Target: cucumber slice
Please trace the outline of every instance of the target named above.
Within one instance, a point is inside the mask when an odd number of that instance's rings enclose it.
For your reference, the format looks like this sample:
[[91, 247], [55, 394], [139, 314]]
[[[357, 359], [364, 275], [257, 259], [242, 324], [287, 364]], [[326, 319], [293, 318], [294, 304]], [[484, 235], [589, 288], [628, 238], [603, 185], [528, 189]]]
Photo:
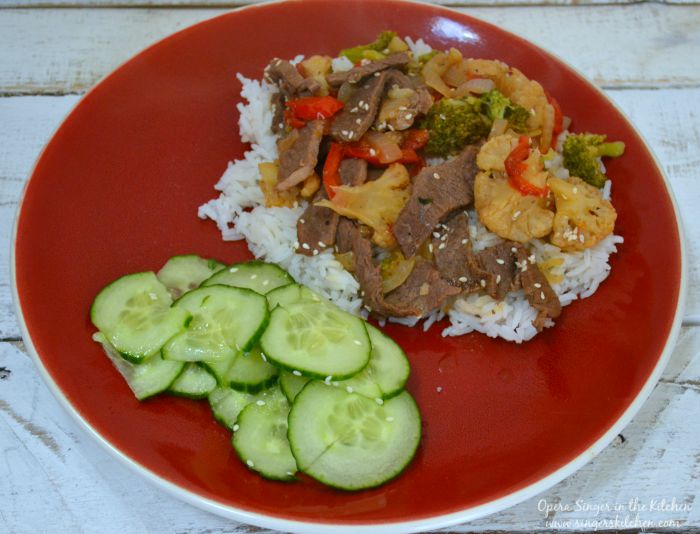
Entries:
[[250, 289], [261, 294], [265, 294], [278, 287], [294, 283], [294, 279], [285, 271], [275, 264], [266, 263], [259, 261], [250, 261], [250, 262], [234, 264], [218, 272], [202, 283], [203, 286], [217, 285], [217, 284]]
[[289, 402], [292, 403], [298, 394], [311, 379], [307, 377], [299, 376], [293, 374], [285, 371], [280, 374], [279, 381], [280, 388]]
[[269, 395], [270, 390], [266, 390], [253, 394], [237, 391], [227, 387], [218, 387], [209, 394], [208, 398], [214, 418], [221, 424], [232, 431], [240, 412], [248, 405], [259, 400], [265, 400]]
[[359, 373], [351, 378], [337, 383], [338, 386], [350, 392], [355, 392], [366, 396], [372, 399], [378, 399], [386, 400], [399, 394], [404, 388], [410, 373], [410, 365], [402, 349], [390, 338], [368, 323], [365, 323], [372, 346], [372, 351], [368, 365]]
[[361, 395], [350, 394], [340, 389], [316, 381], [308, 384], [295, 399], [288, 419], [289, 429], [288, 436], [292, 451], [300, 470], [323, 483], [343, 490], [359, 490], [378, 486], [398, 476], [406, 467], [415, 455], [421, 436], [421, 418], [414, 399], [405, 391], [381, 405]]
[[249, 353], [242, 352], [236, 357], [226, 374], [226, 379], [230, 387], [242, 391], [254, 393], [268, 387], [276, 382], [279, 372], [277, 368], [266, 361], [262, 355], [259, 346], [256, 345]]
[[323, 300], [322, 297], [306, 287], [298, 284], [287, 284], [287, 285], [279, 287], [266, 294], [270, 310], [274, 309], [277, 305], [287, 305], [299, 302], [319, 302]]
[[123, 359], [118, 351], [112, 346], [104, 335], [98, 332], [93, 335], [93, 339], [101, 344], [106, 354], [123, 377], [138, 400], [143, 400], [168, 389], [178, 377], [183, 370], [184, 366], [183, 362], [175, 362], [164, 360], [159, 353], [152, 355], [139, 364], [133, 364]]
[[206, 398], [217, 386], [216, 378], [204, 368], [194, 363], [184, 364], [184, 370], [172, 384], [168, 390], [171, 394], [188, 398], [199, 399]]
[[114, 348], [127, 360], [138, 363], [153, 355], [157, 354], [169, 339], [184, 330], [191, 317], [187, 310], [171, 308], [172, 300], [167, 288], [159, 281], [153, 272], [143, 272], [125, 276], [116, 280], [101, 290], [93, 302], [90, 313], [93, 324], [99, 329]]
[[167, 359], [186, 361], [212, 361], [229, 359], [233, 353], [250, 349], [266, 326], [269, 315], [266, 298], [250, 290], [225, 286], [210, 286], [191, 291], [175, 302], [175, 307], [185, 309], [192, 314], [192, 320], [186, 330], [169, 341], [163, 348], [163, 356]]
[[182, 255], [171, 257], [165, 264], [157, 274], [158, 279], [166, 286], [174, 298], [178, 298], [182, 295], [196, 288], [205, 280], [209, 278], [215, 273], [226, 267], [224, 264], [212, 259], [205, 259], [193, 254], [189, 255]]
[[237, 427], [232, 438], [232, 444], [238, 455], [248, 468], [257, 472], [266, 478], [277, 480], [293, 480], [297, 469], [296, 460], [292, 454], [287, 436], [288, 427], [287, 418], [291, 407], [278, 388], [274, 388], [269, 396], [265, 399], [258, 399], [255, 403], [251, 403], [240, 412], [236, 423]]
[[227, 376], [229, 370], [238, 356], [238, 352], [232, 352], [228, 357], [213, 361], [202, 361], [198, 363], [204, 367], [215, 377], [218, 384], [223, 387], [229, 387]]
[[371, 350], [371, 344], [363, 321], [329, 303], [299, 303], [276, 307], [271, 314], [269, 325], [263, 334], [260, 341], [262, 351], [271, 362], [286, 370], [299, 372], [313, 378], [345, 379], [355, 375], [367, 365]]

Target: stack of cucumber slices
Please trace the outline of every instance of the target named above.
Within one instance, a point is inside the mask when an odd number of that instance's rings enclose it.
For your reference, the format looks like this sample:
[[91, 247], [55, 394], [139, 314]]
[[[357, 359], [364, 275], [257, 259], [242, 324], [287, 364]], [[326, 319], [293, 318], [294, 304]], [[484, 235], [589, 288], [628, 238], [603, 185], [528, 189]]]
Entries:
[[325, 484], [348, 491], [376, 487], [401, 474], [415, 454], [421, 437], [421, 418], [414, 399], [404, 389], [411, 367], [399, 345], [362, 319], [345, 312], [304, 286], [296, 284], [289, 274], [274, 264], [253, 261], [229, 266], [194, 255], [172, 257], [157, 274], [148, 271], [124, 276], [102, 289], [91, 307], [91, 320], [100, 331], [94, 335], [140, 401], [162, 392], [197, 399], [207, 398], [217, 421], [233, 431], [232, 446], [248, 468], [269, 479], [292, 481], [300, 471]]

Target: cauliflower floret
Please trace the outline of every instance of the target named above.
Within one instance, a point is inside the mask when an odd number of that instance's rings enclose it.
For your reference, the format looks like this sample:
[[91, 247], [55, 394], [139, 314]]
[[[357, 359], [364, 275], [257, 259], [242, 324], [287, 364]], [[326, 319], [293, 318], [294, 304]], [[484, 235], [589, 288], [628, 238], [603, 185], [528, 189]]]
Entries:
[[613, 231], [617, 214], [611, 203], [603, 198], [600, 190], [588, 184], [577, 177], [572, 177], [565, 181], [551, 176], [547, 183], [555, 198], [556, 208], [556, 213], [553, 224], [553, 232], [550, 239], [552, 243], [565, 251], [579, 251], [593, 246]]
[[492, 176], [484, 172], [479, 172], [476, 177], [474, 189], [476, 210], [483, 224], [491, 231], [503, 238], [523, 243], [527, 242], [533, 238], [544, 237], [552, 231], [554, 213], [547, 208], [547, 199], [537, 196], [521, 194], [510, 185], [506, 177], [500, 173], [496, 173]]
[[477, 155], [476, 161], [479, 168], [485, 171], [494, 171], [505, 172], [504, 162], [507, 157], [518, 144], [518, 138], [507, 134], [503, 134], [492, 138], [483, 145]]

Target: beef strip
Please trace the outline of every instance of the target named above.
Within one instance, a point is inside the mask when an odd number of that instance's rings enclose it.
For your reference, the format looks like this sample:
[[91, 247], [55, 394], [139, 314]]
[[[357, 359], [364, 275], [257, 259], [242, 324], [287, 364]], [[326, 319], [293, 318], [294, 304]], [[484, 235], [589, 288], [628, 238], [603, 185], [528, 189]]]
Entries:
[[290, 188], [304, 180], [314, 172], [318, 157], [320, 144], [323, 136], [324, 122], [320, 120], [308, 122], [305, 126], [291, 135], [298, 135], [292, 146], [279, 154], [279, 179], [277, 187], [281, 190]]
[[340, 112], [336, 115], [331, 128], [331, 135], [337, 140], [343, 142], [358, 141], [369, 129], [373, 124], [381, 103], [387, 78], [387, 70], [371, 76], [358, 87]]
[[520, 283], [530, 304], [539, 312], [533, 324], [539, 332], [544, 327], [547, 318], [555, 318], [559, 316], [561, 312], [561, 304], [559, 299], [547, 280], [534, 261], [533, 257], [528, 255], [527, 250], [521, 245], [515, 245], [516, 253], [519, 266], [519, 275]]
[[439, 165], [424, 168], [414, 179], [411, 196], [399, 215], [393, 229], [394, 234], [405, 257], [412, 257], [429, 236], [437, 224], [448, 214], [454, 210], [467, 207], [473, 200], [473, 183], [477, 171], [475, 159], [478, 149], [474, 146], [468, 146], [458, 157]]
[[454, 285], [459, 286], [469, 291], [480, 288], [479, 279], [472, 275], [469, 269], [468, 262], [473, 253], [469, 235], [468, 220], [466, 214], [460, 211], [439, 227], [433, 232], [432, 249], [436, 266], [444, 278]]
[[267, 66], [264, 71], [265, 78], [269, 81], [279, 86], [284, 97], [288, 99], [303, 96], [309, 96], [318, 92], [321, 88], [319, 82], [312, 78], [304, 78], [298, 71], [295, 66], [288, 61], [275, 58]]
[[507, 241], [483, 250], [475, 254], [470, 254], [467, 264], [471, 278], [478, 281], [479, 286], [485, 290], [487, 294], [496, 300], [503, 300], [508, 292], [519, 288], [519, 271], [516, 265], [516, 259], [514, 243]]
[[272, 132], [276, 134], [284, 130], [284, 115], [285, 99], [281, 92], [276, 92], [272, 94], [271, 100], [271, 104], [273, 111], [273, 116], [271, 128]]
[[369, 62], [365, 64], [355, 67], [349, 70], [329, 74], [325, 77], [331, 87], [337, 87], [345, 83], [355, 84], [371, 74], [394, 67], [401, 67], [406, 65], [411, 60], [407, 52], [398, 52], [390, 55], [383, 59]]
[[352, 251], [355, 262], [355, 275], [360, 285], [365, 305], [378, 315], [402, 317], [407, 316], [421, 316], [440, 306], [450, 297], [459, 294], [462, 290], [442, 279], [432, 263], [421, 258], [417, 259], [414, 269], [403, 284], [385, 296], [382, 290], [382, 280], [380, 268], [372, 262], [372, 247], [369, 238], [363, 237], [358, 226], [347, 220], [338, 227], [338, 248], [340, 252]]
[[[299, 244], [296, 252], [307, 255], [313, 255], [315, 250], [319, 251], [334, 245], [336, 241], [336, 234], [340, 220], [344, 219], [332, 209], [321, 206], [316, 206], [315, 203], [328, 197], [322, 187], [297, 222], [297, 237]], [[367, 164], [365, 160], [350, 158], [342, 161], [339, 170], [341, 180], [344, 185], [355, 186], [363, 184], [367, 177]]]

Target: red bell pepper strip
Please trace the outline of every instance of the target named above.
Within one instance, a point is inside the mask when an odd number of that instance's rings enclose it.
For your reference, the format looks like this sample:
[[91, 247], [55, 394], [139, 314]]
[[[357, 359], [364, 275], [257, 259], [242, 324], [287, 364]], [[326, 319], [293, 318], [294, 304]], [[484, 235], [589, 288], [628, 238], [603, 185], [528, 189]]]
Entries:
[[335, 196], [334, 187], [342, 185], [339, 170], [340, 165], [344, 155], [344, 146], [338, 143], [332, 142], [328, 154], [324, 163], [322, 174], [323, 182], [328, 198], [331, 199]]
[[402, 148], [402, 154], [400, 158], [394, 161], [388, 162], [381, 162], [378, 152], [367, 144], [362, 142], [345, 145], [345, 154], [346, 156], [365, 160], [374, 166], [380, 167], [395, 163], [409, 164], [418, 163], [420, 159], [415, 150], [411, 148]]
[[545, 197], [548, 193], [548, 189], [546, 186], [542, 188], [536, 186], [525, 179], [523, 174], [527, 168], [525, 161], [529, 156], [529, 138], [526, 136], [520, 136], [517, 146], [511, 152], [504, 161], [504, 165], [509, 178], [510, 185], [524, 195], [531, 195]]
[[320, 120], [330, 118], [344, 107], [343, 102], [331, 96], [323, 96], [319, 97], [313, 96], [287, 101], [286, 105], [296, 119], [305, 120]]
[[423, 148], [427, 143], [429, 139], [429, 135], [428, 130], [422, 129], [412, 129], [408, 131], [406, 137], [401, 145], [402, 149], [413, 149], [414, 151]]
[[288, 125], [296, 129], [299, 129], [304, 127], [306, 123], [301, 120], [296, 118], [293, 114], [291, 110], [288, 109], [284, 111], [284, 118]]

